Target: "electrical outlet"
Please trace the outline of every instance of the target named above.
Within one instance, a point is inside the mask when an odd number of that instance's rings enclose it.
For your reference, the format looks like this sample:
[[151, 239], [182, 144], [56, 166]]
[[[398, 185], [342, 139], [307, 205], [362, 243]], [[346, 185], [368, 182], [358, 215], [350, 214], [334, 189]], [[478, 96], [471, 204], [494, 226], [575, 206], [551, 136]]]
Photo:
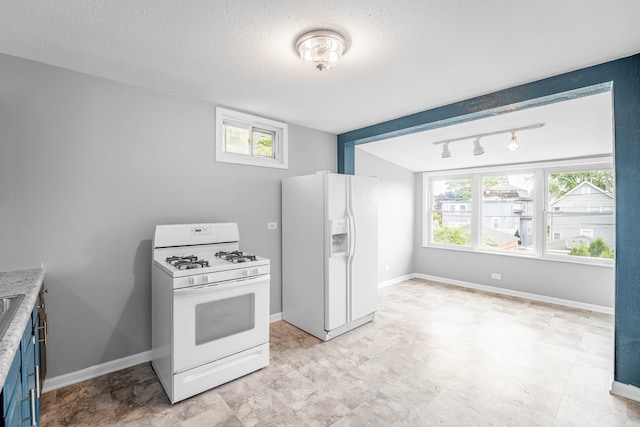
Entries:
[[267, 224], [267, 229], [270, 230], [276, 230], [278, 227], [276, 222], [272, 222]]
[[497, 280], [501, 280], [501, 274], [499, 273], [491, 273], [491, 278]]

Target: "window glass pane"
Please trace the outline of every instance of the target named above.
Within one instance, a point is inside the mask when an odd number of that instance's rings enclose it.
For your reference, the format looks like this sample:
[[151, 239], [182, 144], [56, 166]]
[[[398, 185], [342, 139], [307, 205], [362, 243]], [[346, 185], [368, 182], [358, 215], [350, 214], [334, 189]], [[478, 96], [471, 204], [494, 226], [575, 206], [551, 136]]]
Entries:
[[253, 138], [253, 152], [254, 156], [258, 156], [272, 158], [274, 157], [273, 145], [274, 137], [274, 132], [254, 129], [252, 134]]
[[492, 176], [483, 178], [482, 218], [482, 248], [509, 251], [533, 251], [534, 245], [533, 236], [531, 232], [534, 212], [534, 179], [533, 174], [510, 174]]
[[224, 146], [224, 152], [245, 155], [250, 155], [249, 132], [249, 125], [244, 126], [239, 124], [225, 122], [223, 126]]
[[548, 176], [549, 186], [547, 198], [548, 207], [547, 222], [547, 252], [572, 256], [603, 258], [614, 258], [615, 240], [614, 214], [615, 210], [614, 176], [612, 170], [592, 170], [575, 172], [555, 173]]
[[230, 163], [286, 169], [288, 168], [288, 124], [248, 114], [216, 107], [216, 132], [215, 145], [216, 161]]
[[255, 325], [254, 313], [255, 303], [255, 294], [247, 294], [220, 300], [216, 300], [201, 304], [198, 304], [195, 308], [196, 345], [205, 344], [223, 338], [253, 329]]
[[471, 195], [472, 179], [466, 179], [446, 180], [435, 180], [431, 181], [431, 194], [432, 242], [437, 243], [470, 246], [471, 242], [471, 231], [472, 199]]

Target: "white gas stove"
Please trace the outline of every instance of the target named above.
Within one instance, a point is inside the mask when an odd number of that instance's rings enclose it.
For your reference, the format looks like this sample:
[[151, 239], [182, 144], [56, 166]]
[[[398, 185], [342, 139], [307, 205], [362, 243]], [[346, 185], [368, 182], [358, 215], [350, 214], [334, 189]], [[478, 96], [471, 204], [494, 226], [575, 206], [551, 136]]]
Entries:
[[199, 246], [156, 248], [154, 255], [154, 264], [173, 278], [173, 285], [174, 289], [200, 284], [244, 278], [264, 274], [270, 274], [270, 260], [254, 255], [245, 253], [236, 249], [232, 250], [221, 250], [219, 245], [203, 245]]
[[205, 224], [156, 225], [153, 246], [152, 286], [153, 366], [172, 403], [179, 401], [268, 365], [269, 345], [269, 296], [270, 260], [239, 251], [239, 231], [236, 223], [213, 223]]

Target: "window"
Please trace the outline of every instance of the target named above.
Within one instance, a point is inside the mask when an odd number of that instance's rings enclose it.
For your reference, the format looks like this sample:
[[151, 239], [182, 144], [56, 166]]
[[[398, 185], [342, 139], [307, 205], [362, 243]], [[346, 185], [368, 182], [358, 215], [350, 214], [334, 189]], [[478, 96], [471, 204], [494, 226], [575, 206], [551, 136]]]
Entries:
[[[615, 230], [614, 219], [615, 207], [614, 178], [613, 169], [566, 169], [547, 174], [548, 189], [547, 194], [547, 210], [546, 219], [549, 229], [549, 237], [546, 243], [546, 252], [552, 255], [575, 257], [604, 258], [614, 258], [615, 240]], [[555, 236], [566, 236], [561, 239]]]
[[216, 111], [216, 161], [279, 168], [288, 168], [288, 128], [287, 124], [218, 107]]
[[482, 249], [506, 251], [532, 251], [534, 241], [529, 231], [533, 220], [534, 205], [533, 192], [534, 179], [533, 174], [501, 174], [482, 177]]
[[442, 175], [438, 173], [425, 173], [425, 241], [426, 245], [505, 254], [518, 254], [576, 262], [612, 265], [615, 253], [615, 199], [613, 166], [610, 158], [602, 157], [597, 163], [585, 160], [552, 162], [541, 164], [515, 165], [512, 170], [496, 167], [473, 170], [464, 175]]
[[463, 246], [469, 246], [471, 241], [471, 230], [470, 225], [472, 216], [471, 203], [471, 179], [467, 178], [449, 180], [445, 179], [431, 180], [431, 196], [429, 209], [432, 226], [429, 241], [436, 244]]
[[593, 229], [582, 229], [581, 227], [580, 232], [580, 236], [593, 237]]

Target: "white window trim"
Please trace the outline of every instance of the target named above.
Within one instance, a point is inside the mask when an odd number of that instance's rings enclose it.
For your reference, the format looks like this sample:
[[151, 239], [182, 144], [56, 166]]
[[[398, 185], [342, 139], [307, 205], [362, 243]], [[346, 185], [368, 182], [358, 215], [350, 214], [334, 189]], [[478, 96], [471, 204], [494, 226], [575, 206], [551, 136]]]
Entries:
[[[275, 168], [288, 169], [288, 124], [281, 122], [231, 110], [216, 106], [216, 161], [221, 162]], [[244, 155], [224, 152], [224, 145], [223, 128], [224, 121], [233, 121], [249, 125], [256, 128], [275, 132], [275, 136], [273, 144], [274, 158], [269, 158], [250, 155]]]
[[[446, 244], [433, 242], [433, 235], [431, 232], [433, 225], [432, 221], [431, 196], [431, 189], [429, 186], [427, 193], [426, 193], [428, 197], [423, 198], [423, 210], [424, 216], [423, 225], [423, 242], [427, 242], [426, 246], [458, 250], [469, 251], [473, 251], [475, 236], [471, 236], [471, 246]], [[432, 176], [442, 180], [467, 179], [472, 179], [473, 184], [473, 174], [466, 173], [452, 174], [434, 174]], [[472, 210], [476, 208], [474, 200], [472, 203], [471, 211], [468, 210], [464, 212], [471, 215], [471, 227], [474, 228], [473, 221], [475, 221], [475, 215]], [[427, 173], [423, 178], [423, 185], [427, 186], [430, 185], [430, 181], [426, 177]], [[444, 215], [445, 210], [443, 208], [442, 212]], [[445, 211], [448, 212], [454, 212], [452, 211]]]
[[[571, 257], [549, 253], [546, 248], [546, 220], [547, 214], [552, 213], [547, 205], [548, 175], [558, 172], [577, 172], [582, 170], [613, 169], [613, 156], [607, 156], [537, 163], [518, 164], [502, 166], [467, 169], [463, 171], [447, 171], [423, 172], [423, 247], [481, 253], [489, 253], [502, 256], [511, 256], [554, 261], [577, 264], [597, 265], [611, 267], [615, 265], [615, 260], [598, 258], [578, 257]], [[514, 253], [510, 252], [493, 250], [480, 247], [482, 229], [479, 226], [482, 213], [481, 202], [476, 195], [481, 193], [481, 181], [484, 176], [530, 173], [534, 175], [536, 194], [540, 193], [543, 197], [537, 196], [534, 201], [534, 218], [533, 222], [534, 246], [533, 252]], [[472, 178], [472, 239], [471, 246], [465, 246], [437, 243], [432, 242], [432, 226], [430, 218], [431, 210], [431, 179], [446, 180], [463, 178]], [[543, 189], [542, 192], [536, 189]]]

